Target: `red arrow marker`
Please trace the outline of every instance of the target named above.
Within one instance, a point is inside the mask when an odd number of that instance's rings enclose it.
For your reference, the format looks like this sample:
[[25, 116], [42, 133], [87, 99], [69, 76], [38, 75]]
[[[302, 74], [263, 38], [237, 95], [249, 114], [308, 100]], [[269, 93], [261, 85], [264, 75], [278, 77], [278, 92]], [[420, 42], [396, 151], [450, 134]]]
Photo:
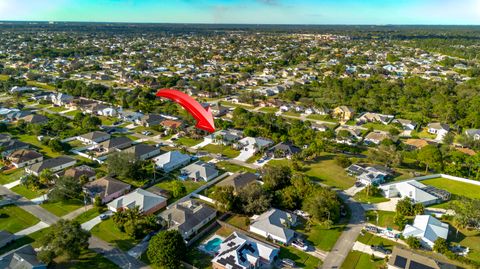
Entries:
[[202, 107], [203, 106], [190, 96], [182, 92], [176, 90], [168, 89], [160, 89], [155, 96], [167, 98], [179, 104], [187, 110], [197, 121], [196, 127], [203, 130], [207, 131], [211, 133], [215, 132], [214, 119], [210, 107], [206, 109]]

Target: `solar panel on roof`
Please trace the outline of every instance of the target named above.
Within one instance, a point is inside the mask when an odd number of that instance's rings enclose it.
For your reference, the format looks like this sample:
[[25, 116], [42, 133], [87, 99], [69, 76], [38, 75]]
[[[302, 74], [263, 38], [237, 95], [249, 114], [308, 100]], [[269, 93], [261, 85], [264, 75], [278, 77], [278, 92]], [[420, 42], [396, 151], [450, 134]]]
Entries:
[[398, 256], [397, 254], [395, 261], [394, 260], [394, 265], [400, 268], [406, 268], [407, 260], [407, 259], [401, 256]]

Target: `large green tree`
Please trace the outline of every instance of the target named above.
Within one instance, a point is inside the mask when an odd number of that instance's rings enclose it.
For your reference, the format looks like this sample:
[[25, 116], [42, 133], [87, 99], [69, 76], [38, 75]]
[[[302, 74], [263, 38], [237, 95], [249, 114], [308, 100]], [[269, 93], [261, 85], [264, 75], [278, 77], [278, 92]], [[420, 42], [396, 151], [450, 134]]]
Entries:
[[184, 240], [180, 234], [177, 230], [167, 230], [160, 232], [151, 238], [147, 251], [147, 255], [150, 261], [157, 266], [167, 269], [175, 269], [181, 267], [181, 262], [184, 258], [187, 250]]

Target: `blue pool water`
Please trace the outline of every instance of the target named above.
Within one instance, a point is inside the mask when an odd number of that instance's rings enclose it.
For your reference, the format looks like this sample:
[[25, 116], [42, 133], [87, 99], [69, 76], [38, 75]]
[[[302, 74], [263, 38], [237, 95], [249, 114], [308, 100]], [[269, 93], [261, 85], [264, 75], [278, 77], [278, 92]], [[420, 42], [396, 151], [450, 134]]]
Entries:
[[218, 238], [214, 238], [206, 243], [204, 247], [206, 251], [214, 253], [218, 251], [222, 242], [222, 239]]

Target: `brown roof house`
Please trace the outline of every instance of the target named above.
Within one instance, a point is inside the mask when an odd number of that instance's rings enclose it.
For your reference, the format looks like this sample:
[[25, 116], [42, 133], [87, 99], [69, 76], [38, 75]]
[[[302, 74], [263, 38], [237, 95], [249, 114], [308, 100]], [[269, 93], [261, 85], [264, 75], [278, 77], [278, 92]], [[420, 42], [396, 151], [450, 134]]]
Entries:
[[104, 177], [88, 183], [83, 186], [83, 190], [93, 201], [97, 195], [102, 199], [102, 203], [107, 203], [123, 195], [132, 187], [128, 184], [108, 176]]
[[8, 156], [7, 159], [17, 168], [19, 168], [37, 163], [43, 161], [43, 155], [35, 151], [27, 149], [21, 149], [16, 151], [15, 151]]
[[340, 106], [333, 109], [332, 114], [333, 117], [338, 119], [343, 122], [346, 122], [353, 118], [354, 114], [354, 110], [353, 109], [346, 106]]
[[95, 179], [96, 174], [95, 170], [91, 167], [86, 165], [79, 165], [81, 166], [74, 167], [66, 170], [63, 174], [63, 176], [67, 177], [71, 177], [76, 179], [80, 179], [82, 176], [86, 176], [89, 181]]

